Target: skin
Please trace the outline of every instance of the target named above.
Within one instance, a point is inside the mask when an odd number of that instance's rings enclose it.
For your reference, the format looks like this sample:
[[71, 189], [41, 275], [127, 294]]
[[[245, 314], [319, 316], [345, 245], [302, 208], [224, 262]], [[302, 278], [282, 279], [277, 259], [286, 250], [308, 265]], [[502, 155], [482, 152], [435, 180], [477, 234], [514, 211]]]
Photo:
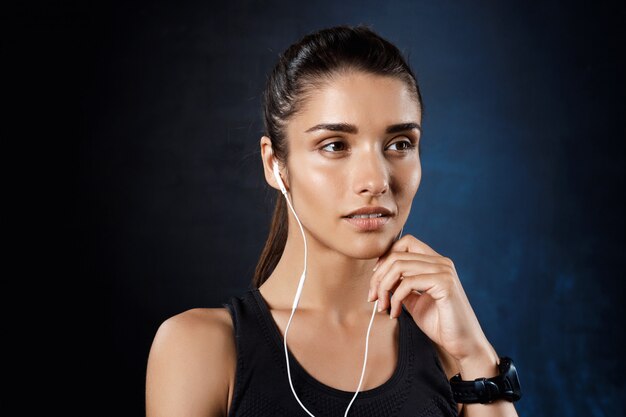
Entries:
[[[395, 241], [408, 216], [421, 180], [421, 165], [417, 146], [421, 133], [419, 128], [390, 134], [384, 132], [388, 125], [410, 122], [421, 124], [420, 108], [403, 83], [394, 78], [355, 72], [338, 76], [310, 96], [303, 110], [286, 125], [290, 151], [286, 164], [279, 163], [281, 176], [306, 234], [307, 244], [307, 276], [297, 310], [289, 329], [288, 344], [291, 351], [310, 374], [322, 383], [341, 390], [355, 391], [362, 370], [365, 336], [376, 299], [379, 307], [372, 326], [366, 370], [361, 391], [377, 387], [391, 378], [397, 363], [398, 341], [398, 317], [403, 302], [419, 326], [434, 343], [448, 378], [460, 372], [464, 380], [497, 375], [498, 356], [486, 338], [464, 292], [452, 260], [437, 253], [425, 243], [408, 234]], [[149, 355], [146, 385], [147, 416], [226, 416], [231, 402], [235, 375], [236, 355], [231, 318], [224, 308], [188, 310], [165, 321], [157, 332]], [[275, 270], [259, 289], [283, 336], [304, 262], [304, 242], [296, 220], [289, 209], [289, 231], [285, 249]], [[392, 217], [381, 229], [365, 232], [357, 229], [342, 217], [363, 206], [384, 206], [392, 212]], [[503, 400], [489, 404], [458, 405], [464, 416], [502, 417], [517, 416], [514, 405]], [[272, 172], [274, 157], [269, 138], [262, 137], [260, 143], [265, 178], [272, 187], [279, 189]], [[358, 134], [325, 130], [305, 131], [320, 123], [348, 123], [358, 127]]]

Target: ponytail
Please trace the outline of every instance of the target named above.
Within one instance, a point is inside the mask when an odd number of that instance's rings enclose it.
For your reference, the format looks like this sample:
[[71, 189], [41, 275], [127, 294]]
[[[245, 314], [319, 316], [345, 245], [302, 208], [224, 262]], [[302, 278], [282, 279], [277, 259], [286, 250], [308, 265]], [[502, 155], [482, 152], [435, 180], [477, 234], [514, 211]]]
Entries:
[[279, 261], [286, 244], [288, 230], [287, 207], [284, 199], [280, 193], [277, 193], [277, 198], [271, 223], [269, 234], [262, 252], [256, 267], [252, 283], [254, 288], [259, 288], [269, 277], [275, 268]]

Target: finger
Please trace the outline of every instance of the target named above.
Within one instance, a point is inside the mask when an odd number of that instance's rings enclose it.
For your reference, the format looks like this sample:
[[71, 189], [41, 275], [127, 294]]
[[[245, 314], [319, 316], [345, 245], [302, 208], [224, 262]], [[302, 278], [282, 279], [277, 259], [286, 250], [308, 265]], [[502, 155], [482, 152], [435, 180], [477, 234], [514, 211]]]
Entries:
[[439, 255], [433, 255], [414, 252], [398, 251], [394, 251], [392, 252], [388, 252], [380, 257], [379, 257], [373, 269], [374, 272], [377, 271], [381, 264], [387, 260], [395, 257], [398, 259], [420, 259], [429, 262], [436, 263], [440, 263], [443, 258]]
[[377, 269], [384, 260], [392, 253], [397, 252], [395, 244], [396, 243], [400, 240], [398, 240], [393, 242], [385, 252], [378, 258], [376, 263], [372, 271], [376, 271]]
[[428, 245], [414, 236], [409, 234], [407, 234], [392, 244], [390, 249], [388, 252], [394, 251], [405, 252], [409, 252], [420, 253], [428, 255], [442, 256], [438, 253]]
[[376, 293], [380, 282], [389, 272], [395, 263], [402, 260], [415, 261], [419, 261], [434, 265], [448, 265], [443, 257], [440, 256], [426, 255], [420, 253], [400, 252], [395, 252], [391, 254], [386, 259], [382, 260], [382, 263], [370, 278], [370, 291], [368, 297], [368, 301], [372, 301], [376, 300]]
[[446, 259], [438, 255], [437, 256], [431, 255], [425, 255], [421, 253], [401, 252], [394, 252], [385, 258], [380, 258], [380, 263], [370, 278], [370, 288], [375, 288], [378, 281], [380, 281], [381, 277], [385, 275], [396, 260], [414, 260], [426, 262], [434, 264], [446, 264], [445, 260]]
[[448, 262], [448, 263], [452, 263], [450, 259], [439, 254], [423, 242], [411, 235], [406, 235], [394, 243], [393, 243], [385, 253], [379, 257], [373, 269], [374, 272], [381, 266], [379, 265], [392, 254], [400, 252], [418, 253], [429, 256], [439, 257]]
[[396, 281], [400, 280], [404, 276], [409, 276], [427, 273], [439, 273], [447, 271], [445, 266], [441, 264], [437, 264], [414, 259], [406, 260], [402, 259], [400, 260], [395, 260], [381, 278], [378, 283], [377, 292], [379, 299], [379, 310], [387, 308], [388, 302], [388, 293], [396, 285]]
[[[410, 300], [412, 296], [418, 297], [422, 296], [422, 292], [418, 290], [411, 289], [407, 295], [397, 293], [397, 288], [392, 294], [390, 300], [389, 312], [391, 319], [396, 318], [400, 316], [403, 304], [408, 307], [414, 305], [416, 300]], [[414, 301], [410, 304], [407, 304], [411, 301]], [[399, 297], [402, 295], [402, 298]]]
[[400, 315], [403, 301], [412, 294], [420, 296], [429, 296], [436, 300], [443, 296], [441, 289], [442, 283], [445, 279], [446, 273], [429, 273], [405, 277], [396, 288], [390, 302], [390, 317], [395, 318]]
[[[385, 290], [383, 296], [379, 298], [378, 305], [378, 312], [382, 312], [382, 311], [387, 309], [390, 304], [390, 298], [392, 298], [394, 293], [396, 289], [402, 281], [402, 277], [399, 278], [401, 279], [396, 280], [389, 289]], [[383, 305], [382, 300], [386, 300], [384, 304]]]

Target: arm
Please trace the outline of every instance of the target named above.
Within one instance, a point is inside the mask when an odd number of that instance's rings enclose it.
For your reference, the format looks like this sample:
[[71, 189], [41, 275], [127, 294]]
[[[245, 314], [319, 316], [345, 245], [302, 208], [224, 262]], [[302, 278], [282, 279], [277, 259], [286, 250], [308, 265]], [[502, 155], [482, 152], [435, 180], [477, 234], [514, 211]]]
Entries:
[[155, 336], [149, 356], [146, 379], [146, 417], [184, 416], [189, 417], [226, 417], [231, 399], [236, 362], [236, 350], [233, 337], [232, 322], [226, 309], [195, 309], [184, 312], [165, 321], [159, 328]]
[[[499, 358], [484, 334], [475, 314], [464, 291], [452, 260], [439, 254], [423, 242], [411, 235], [406, 235], [393, 244], [386, 254], [380, 257], [375, 267], [371, 280], [369, 301], [379, 300], [379, 312], [389, 307], [391, 317], [398, 317], [403, 305], [407, 308], [415, 322], [433, 342], [450, 355], [451, 359], [445, 362], [454, 364], [462, 379], [467, 381], [482, 377], [488, 378], [498, 375], [497, 365]], [[466, 417], [517, 417], [514, 404], [504, 400], [499, 400], [489, 404], [463, 404], [462, 415]]]

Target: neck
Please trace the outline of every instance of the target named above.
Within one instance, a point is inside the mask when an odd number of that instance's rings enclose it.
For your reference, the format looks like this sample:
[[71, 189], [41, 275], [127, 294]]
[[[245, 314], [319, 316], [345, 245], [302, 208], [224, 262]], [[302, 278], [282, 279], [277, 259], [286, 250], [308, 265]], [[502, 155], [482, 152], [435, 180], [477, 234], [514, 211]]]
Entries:
[[[376, 259], [358, 259], [349, 257], [323, 245], [307, 234], [307, 270], [306, 277], [298, 305], [298, 309], [320, 312], [332, 316], [341, 322], [352, 316], [361, 314], [365, 311], [371, 312], [374, 304], [367, 301], [370, 280]], [[265, 297], [272, 308], [291, 310], [292, 303], [304, 268], [304, 245], [299, 227], [290, 227], [286, 245], [280, 260], [269, 278], [261, 287]]]

